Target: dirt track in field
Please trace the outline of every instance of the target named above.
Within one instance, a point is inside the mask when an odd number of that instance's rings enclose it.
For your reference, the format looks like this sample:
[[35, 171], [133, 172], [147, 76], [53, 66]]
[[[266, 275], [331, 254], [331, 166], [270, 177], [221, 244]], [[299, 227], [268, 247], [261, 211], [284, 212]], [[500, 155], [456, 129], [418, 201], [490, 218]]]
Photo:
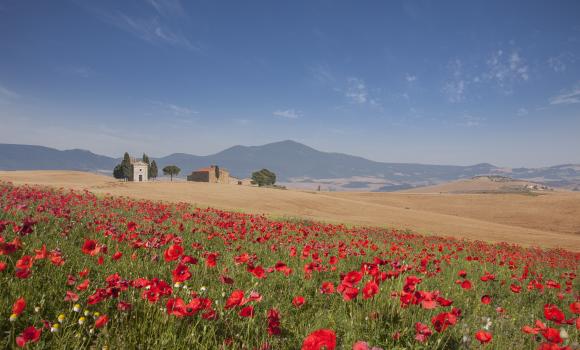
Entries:
[[295, 216], [337, 223], [358, 224], [407, 229], [426, 234], [434, 234], [494, 242], [503, 241], [527, 246], [560, 247], [580, 252], [580, 193], [568, 192], [556, 192], [536, 196], [521, 194], [460, 194], [438, 193], [376, 193], [354, 192], [316, 192], [268, 189], [233, 185], [224, 185], [184, 182], [123, 183], [108, 177], [89, 173], [68, 171], [30, 171], [0, 172], [0, 181], [10, 181], [16, 184], [33, 184], [75, 189], [86, 189], [97, 194], [107, 194], [155, 200], [191, 203], [200, 206], [207, 206], [280, 216]]

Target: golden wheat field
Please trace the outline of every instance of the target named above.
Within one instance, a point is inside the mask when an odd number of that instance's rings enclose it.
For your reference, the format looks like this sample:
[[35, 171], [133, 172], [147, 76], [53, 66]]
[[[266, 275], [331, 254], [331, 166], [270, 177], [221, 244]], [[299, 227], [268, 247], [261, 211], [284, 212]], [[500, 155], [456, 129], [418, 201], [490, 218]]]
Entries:
[[494, 242], [504, 242], [548, 248], [560, 247], [576, 251], [580, 250], [580, 193], [557, 191], [539, 195], [513, 194], [464, 194], [442, 193], [411, 193], [319, 192], [292, 190], [282, 190], [244, 186], [183, 182], [171, 182], [161, 181], [145, 183], [120, 182], [108, 177], [90, 173], [70, 171], [0, 171], [0, 181], [75, 189], [86, 189], [97, 194], [176, 202], [185, 202], [204, 207], [208, 206], [254, 213], [262, 213], [274, 216], [289, 216], [320, 220], [328, 222], [387, 227], [406, 229], [425, 234], [434, 234]]

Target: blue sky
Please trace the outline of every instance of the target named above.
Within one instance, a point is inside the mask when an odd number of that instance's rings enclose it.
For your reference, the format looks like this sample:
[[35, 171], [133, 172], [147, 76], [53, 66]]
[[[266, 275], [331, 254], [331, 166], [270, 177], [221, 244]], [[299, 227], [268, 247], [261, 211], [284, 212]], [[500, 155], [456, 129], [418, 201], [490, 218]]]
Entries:
[[116, 157], [127, 151], [161, 156], [176, 152], [210, 154], [236, 144], [257, 145], [289, 138], [322, 150], [349, 153], [380, 161], [467, 165], [486, 161], [501, 166], [541, 166], [580, 161], [580, 1], [193, 1], [163, 0], [119, 1], [56, 1], [2, 0], [0, 6], [0, 142], [38, 144], [64, 149], [81, 148]]

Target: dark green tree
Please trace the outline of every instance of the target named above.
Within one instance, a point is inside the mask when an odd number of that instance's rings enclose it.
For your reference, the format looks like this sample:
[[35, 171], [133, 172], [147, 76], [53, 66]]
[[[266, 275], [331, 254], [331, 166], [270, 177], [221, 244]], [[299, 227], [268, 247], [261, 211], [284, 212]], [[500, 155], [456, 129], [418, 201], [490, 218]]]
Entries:
[[164, 167], [162, 170], [165, 176], [166, 175], [170, 175], [171, 176], [171, 182], [174, 175], [178, 175], [181, 170], [180, 168], [175, 165], [171, 165]]
[[154, 159], [151, 163], [149, 170], [149, 177], [155, 179], [157, 178], [158, 174], [158, 168], [156, 163]]
[[252, 173], [252, 182], [253, 184], [257, 184], [259, 186], [270, 186], [275, 184], [276, 180], [276, 174], [272, 172], [267, 169], [262, 169], [260, 170]]
[[120, 165], [122, 164], [117, 164], [119, 165], [116, 165], [113, 171], [113, 174], [114, 178], [119, 179], [124, 179], [124, 175], [122, 166]]
[[220, 175], [220, 171], [219, 166], [216, 165], [215, 168], [215, 175], [216, 179], [219, 179]]
[[125, 152], [121, 165], [123, 173], [123, 178], [126, 180], [132, 178], [133, 168], [131, 162], [130, 155], [126, 152]]
[[144, 153], [143, 152], [142, 161], [147, 164], [148, 169], [147, 174], [148, 172], [148, 177], [151, 178], [151, 163], [149, 157]]

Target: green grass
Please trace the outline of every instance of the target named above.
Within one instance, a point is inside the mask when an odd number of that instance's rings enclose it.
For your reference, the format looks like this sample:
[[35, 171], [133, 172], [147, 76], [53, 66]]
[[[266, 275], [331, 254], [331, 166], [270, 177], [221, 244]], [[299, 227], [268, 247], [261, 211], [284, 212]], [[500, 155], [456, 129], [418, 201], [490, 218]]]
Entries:
[[[473, 337], [476, 331], [483, 328], [490, 317], [493, 340], [484, 347], [491, 349], [525, 349], [538, 347], [537, 337], [522, 333], [521, 327], [542, 320], [552, 327], [566, 329], [570, 336], [565, 344], [572, 344], [580, 335], [574, 325], [557, 325], [544, 319], [543, 306], [547, 303], [556, 304], [572, 319], [568, 305], [578, 298], [578, 279], [568, 279], [562, 274], [577, 271], [580, 254], [563, 251], [545, 251], [502, 244], [495, 245], [381, 229], [330, 225], [297, 218], [272, 219], [260, 216], [195, 208], [186, 205], [148, 202], [13, 186], [0, 184], [0, 222], [6, 222], [1, 236], [6, 243], [19, 236], [23, 247], [12, 254], [0, 256], [8, 267], [0, 273], [0, 343], [0, 347], [15, 348], [15, 337], [29, 325], [55, 324], [60, 313], [67, 317], [56, 334], [45, 328], [39, 342], [29, 344], [29, 348], [108, 349], [258, 349], [269, 343], [271, 349], [298, 349], [311, 331], [326, 328], [336, 331], [339, 349], [350, 349], [356, 341], [362, 340], [385, 349], [477, 349], [483, 346]], [[168, 296], [153, 304], [141, 298], [142, 290], [129, 287], [116, 298], [110, 297], [95, 305], [87, 305], [87, 297], [106, 285], [105, 278], [117, 272], [123, 280], [160, 278], [171, 284], [172, 272], [178, 262], [164, 262], [163, 253], [171, 244], [169, 237], [181, 239], [186, 254], [199, 259], [198, 265], [189, 265], [192, 276], [181, 288], [173, 288], [173, 297], [180, 297], [189, 302], [192, 291], [211, 299], [219, 318], [205, 321], [199, 315], [183, 318], [168, 315], [165, 308]], [[399, 297], [406, 278], [412, 274], [424, 280], [416, 287], [423, 291], [437, 291], [463, 313], [456, 325], [441, 333], [435, 332], [425, 344], [415, 340], [415, 322], [423, 322], [432, 329], [431, 317], [451, 310], [451, 306], [428, 310], [416, 305], [402, 307]], [[381, 272], [398, 271], [400, 276], [380, 282], [380, 293], [370, 299], [357, 298], [346, 303], [339, 293], [328, 295], [320, 293], [321, 284], [327, 280], [337, 286], [341, 281], [341, 274], [361, 269], [362, 263], [372, 263], [375, 257], [388, 262], [378, 267]], [[14, 264], [24, 255], [33, 255], [44, 244], [49, 251], [58, 249], [65, 260], [64, 266], [55, 266], [47, 260], [35, 261], [30, 278], [16, 279]], [[238, 309], [224, 310], [225, 299], [236, 289], [259, 292], [264, 299], [249, 304], [255, 307], [255, 318], [241, 318]], [[248, 272], [246, 264], [236, 265], [233, 258], [243, 253], [255, 255], [255, 265], [266, 269], [281, 261], [294, 271], [288, 276], [276, 271], [259, 280]], [[98, 264], [98, 256], [83, 255], [81, 248], [86, 239], [93, 239], [108, 247], [102, 266]], [[282, 335], [268, 335], [266, 313], [271, 307], [280, 311]], [[27, 308], [14, 323], [9, 321], [12, 305], [18, 297], [25, 297]], [[22, 237], [13, 231], [13, 225], [20, 225], [26, 217], [37, 221], [31, 234]], [[459, 270], [465, 270], [474, 288], [464, 291], [456, 282]], [[83, 280], [77, 274], [85, 268], [89, 269], [90, 288], [82, 292], [74, 288]], [[80, 314], [73, 311], [74, 302], [64, 302], [67, 289], [79, 293]], [[109, 315], [110, 320], [104, 328], [94, 329], [93, 312]], [[204, 264], [204, 252], [219, 252], [217, 267], [209, 268]], [[540, 276], [544, 291], [526, 289], [531, 280]], [[307, 277], [303, 266], [316, 261], [322, 268]], [[308, 302], [300, 309], [290, 303], [296, 295], [304, 296]], [[121, 300], [130, 302], [133, 308], [127, 312], [118, 311], [116, 305]], [[344, 254], [333, 271], [329, 262], [330, 256], [340, 256], [341, 250]], [[483, 282], [479, 279], [487, 271], [496, 275], [495, 281]], [[479, 300], [485, 293], [492, 297], [493, 303], [485, 306]], [[511, 282], [524, 287], [519, 295], [510, 291]], [[84, 310], [90, 311], [86, 323], [79, 326], [78, 321]], [[546, 288], [549, 279], [560, 282], [561, 289]], [[517, 281], [526, 264], [531, 274], [522, 281]], [[230, 276], [235, 282], [229, 285], [219, 282], [222, 275]], [[67, 286], [67, 275], [74, 275], [78, 281], [72, 286]], [[138, 224], [135, 232], [126, 231], [129, 220]], [[137, 240], [152, 242], [151, 246], [135, 248]], [[313, 248], [306, 258], [300, 256], [305, 245]], [[124, 254], [119, 261], [110, 258], [116, 250]], [[361, 289], [371, 276], [365, 275], [359, 285]], [[291, 247], [297, 247], [297, 256], [289, 256]], [[154, 223], [165, 214], [169, 216], [163, 223]], [[399, 340], [392, 338], [395, 332], [401, 333]], [[505, 309], [504, 313], [497, 313], [496, 307]], [[427, 261], [425, 268], [420, 267], [422, 260]]]

